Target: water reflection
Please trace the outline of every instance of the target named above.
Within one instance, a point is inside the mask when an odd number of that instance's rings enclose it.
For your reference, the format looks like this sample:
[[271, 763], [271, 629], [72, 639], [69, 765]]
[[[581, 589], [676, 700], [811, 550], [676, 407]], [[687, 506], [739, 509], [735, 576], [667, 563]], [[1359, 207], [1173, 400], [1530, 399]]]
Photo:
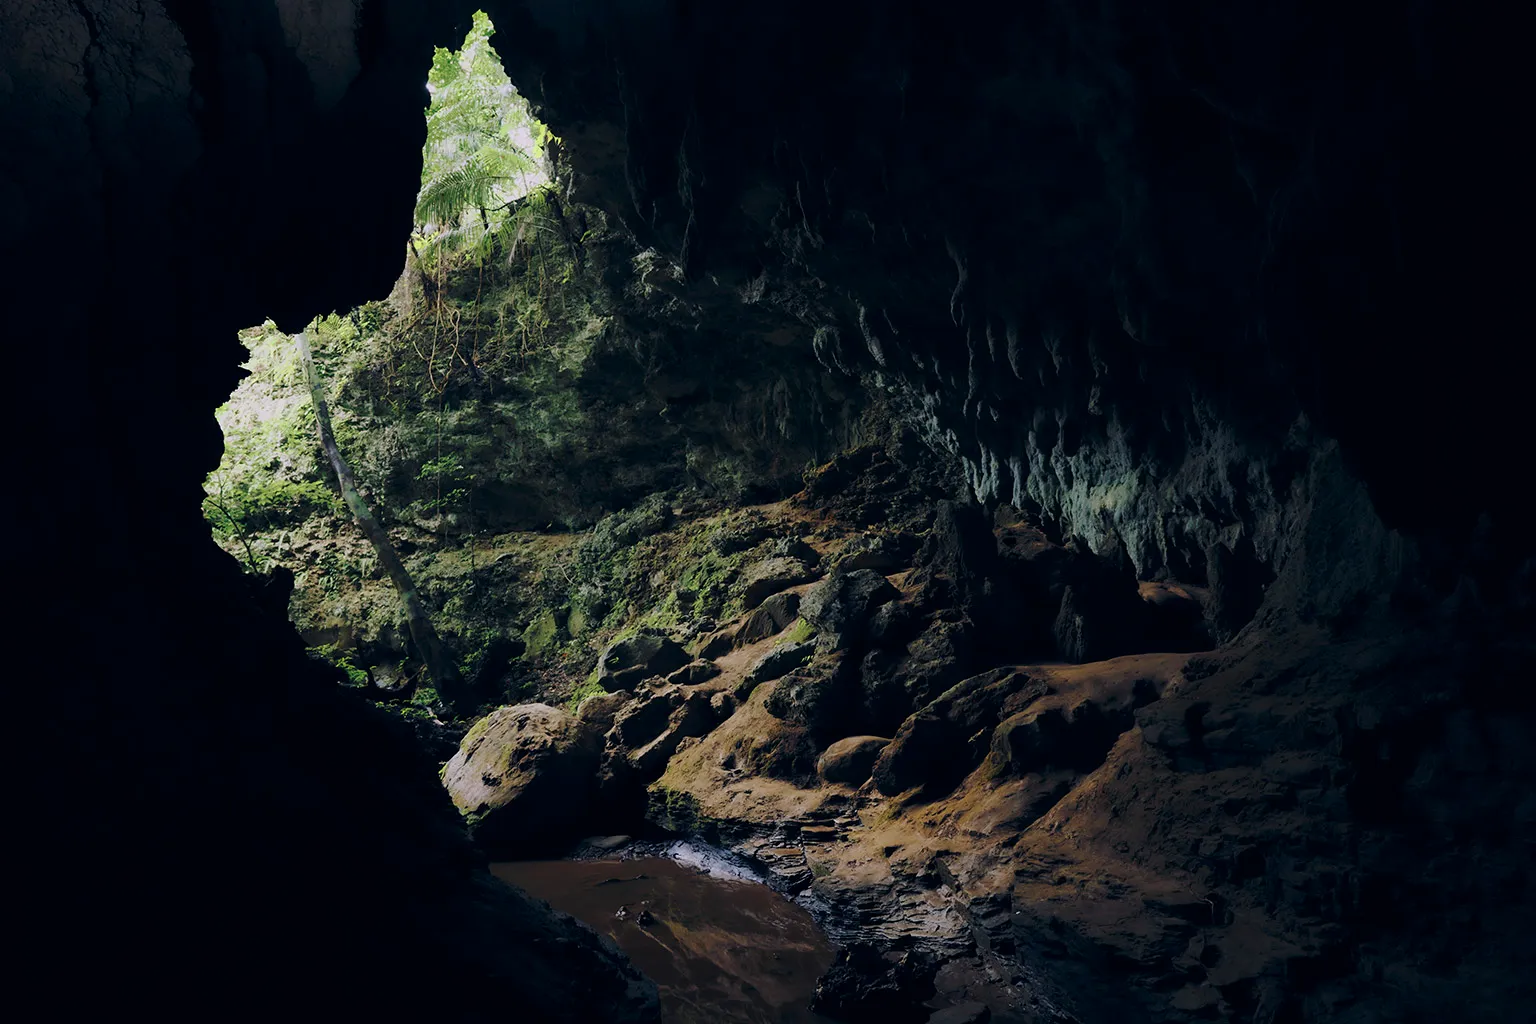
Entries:
[[667, 859], [646, 858], [637, 860], [513, 862], [495, 863], [491, 869], [500, 877], [610, 936], [660, 988], [664, 1020], [671, 1024], [818, 1024], [828, 1020], [806, 1009], [818, 977], [832, 964], [832, 949], [805, 911], [759, 883], [711, 876]]

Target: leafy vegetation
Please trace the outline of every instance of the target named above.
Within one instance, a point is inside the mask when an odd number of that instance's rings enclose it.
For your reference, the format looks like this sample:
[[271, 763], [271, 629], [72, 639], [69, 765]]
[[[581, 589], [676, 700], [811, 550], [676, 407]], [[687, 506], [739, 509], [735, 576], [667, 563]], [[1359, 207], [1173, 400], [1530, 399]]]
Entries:
[[[628, 324], [612, 274], [655, 270], [597, 211], [564, 207], [547, 174], [557, 142], [532, 116], [495, 58], [489, 20], [480, 14], [460, 51], [439, 50], [434, 61], [417, 228], [402, 250], [402, 275], [390, 297], [316, 319], [305, 330], [335, 440], [363, 498], [392, 544], [465, 679], [476, 681], [474, 699], [578, 701], [593, 689], [580, 683], [604, 642], [643, 628], [693, 636], [740, 611], [739, 573], [768, 536], [746, 514], [696, 506], [678, 522], [674, 512], [695, 448], [656, 442], [658, 404], [643, 389], [655, 365], [656, 331]], [[206, 481], [204, 513], [218, 542], [253, 573], [284, 567], [295, 574], [290, 614], [314, 652], [419, 726], [456, 713], [423, 673], [387, 568], [353, 523], [317, 437], [317, 418], [294, 339], [269, 322], [242, 332], [249, 374], [217, 416], [225, 435], [225, 457]], [[733, 455], [711, 452], [705, 468], [727, 476]]]
[[427, 85], [432, 98], [427, 114], [427, 140], [424, 153], [423, 178], [416, 214], [420, 231], [436, 242], [451, 240], [482, 257], [515, 201], [546, 181], [543, 148], [553, 138], [533, 117], [507, 76], [490, 41], [494, 28], [485, 12], [476, 12], [468, 35], [459, 51], [437, 48]]
[[367, 671], [356, 663], [355, 652], [341, 650], [331, 643], [309, 648], [307, 653], [311, 656], [341, 670], [345, 674], [352, 685], [360, 687], [368, 685], [370, 680]]

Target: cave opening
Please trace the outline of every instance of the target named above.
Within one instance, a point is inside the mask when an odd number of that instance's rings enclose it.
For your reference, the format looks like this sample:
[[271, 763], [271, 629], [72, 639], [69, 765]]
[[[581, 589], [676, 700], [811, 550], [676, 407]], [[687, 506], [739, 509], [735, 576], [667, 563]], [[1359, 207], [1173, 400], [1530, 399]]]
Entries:
[[[511, 82], [491, 41], [495, 29], [485, 11], [476, 11], [460, 47], [436, 47], [428, 77], [420, 185], [398, 279], [389, 296], [314, 318], [298, 333], [287, 333], [270, 319], [240, 332], [246, 374], [216, 414], [225, 441], [221, 460], [204, 482], [203, 512], [217, 542], [288, 606], [313, 656], [332, 666], [349, 685], [388, 697], [421, 722], [454, 701], [464, 710], [461, 675], [482, 689], [524, 645], [486, 626], [454, 620], [438, 663], [427, 652], [441, 645], [429, 606], [466, 598], [442, 582], [465, 560], [474, 593], [487, 585], [474, 574], [502, 552], [494, 539], [510, 526], [545, 530], [573, 525], [540, 504], [530, 464], [514, 465], [527, 445], [559, 432], [569, 388], [554, 382], [571, 359], [572, 338], [587, 322], [578, 274], [586, 222], [567, 219], [553, 175], [556, 140]], [[418, 576], [431, 590], [418, 595]]]
[[[232, 992], [279, 1004], [328, 992], [354, 1015], [491, 1018], [518, 1004], [534, 1019], [655, 1021], [654, 989], [592, 934], [491, 882], [486, 859], [621, 849], [624, 836], [687, 835], [726, 849], [809, 906], [841, 952], [820, 985], [833, 1016], [977, 1021], [1503, 1019], [1529, 1003], [1535, 563], [1507, 438], [1520, 436], [1518, 265], [1476, 236], [1517, 213], [1515, 61], [1471, 8], [1432, 4], [1321, 20], [1281, 3], [1257, 12], [1141, 5], [907, 6], [486, 1], [503, 35], [428, 67], [430, 45], [490, 23], [425, 0], [18, 3], [0, 12], [0, 237], [25, 256], [3, 276], [14, 337], [46, 339], [17, 445], [16, 592], [64, 641], [23, 644], [22, 731], [47, 747], [23, 822], [60, 884], [36, 886], [35, 946], [76, 984], [82, 959], [100, 970], [102, 1000], [206, 1013]], [[331, 435], [451, 660], [442, 681], [319, 433], [318, 392], [334, 414]], [[503, 71], [528, 92], [547, 130], [445, 133], [422, 153], [423, 105], [463, 128], [513, 94], [453, 88]], [[208, 410], [227, 396], [239, 341], [256, 383], [220, 411], [228, 457], [197, 492], [218, 454]], [[542, 149], [528, 194], [499, 190], [509, 149]], [[84, 381], [85, 401], [62, 401], [55, 381]]]

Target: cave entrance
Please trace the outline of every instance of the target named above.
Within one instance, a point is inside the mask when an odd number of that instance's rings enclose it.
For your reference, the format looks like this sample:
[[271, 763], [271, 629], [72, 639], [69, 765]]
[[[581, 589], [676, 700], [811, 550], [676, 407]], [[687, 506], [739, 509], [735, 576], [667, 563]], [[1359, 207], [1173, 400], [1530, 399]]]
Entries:
[[[493, 43], [494, 25], [478, 11], [460, 48], [437, 48], [427, 80], [426, 137], [414, 223], [401, 248], [402, 272], [390, 296], [313, 320], [301, 335], [289, 336], [270, 321], [239, 333], [248, 353], [245, 377], [216, 415], [226, 440], [222, 460], [206, 480], [203, 510], [217, 543], [255, 576], [290, 594], [288, 611], [315, 656], [332, 663], [349, 684], [396, 696], [408, 716], [432, 722], [445, 710], [412, 619], [410, 589], [419, 609], [429, 608], [457, 663], [447, 674], [493, 673], [516, 649], [508, 639], [456, 616], [441, 584], [495, 555], [477, 550], [476, 536], [511, 523], [527, 527], [542, 512], [498, 465], [497, 441], [514, 445], [530, 424], [527, 375], [547, 374], [577, 301], [564, 293], [579, 255], [554, 184], [553, 137], [509, 79]], [[380, 532], [373, 536], [353, 508], [316, 421], [322, 419]], [[380, 537], [411, 582], [402, 587]], [[317, 418], [317, 400], [330, 414]]]

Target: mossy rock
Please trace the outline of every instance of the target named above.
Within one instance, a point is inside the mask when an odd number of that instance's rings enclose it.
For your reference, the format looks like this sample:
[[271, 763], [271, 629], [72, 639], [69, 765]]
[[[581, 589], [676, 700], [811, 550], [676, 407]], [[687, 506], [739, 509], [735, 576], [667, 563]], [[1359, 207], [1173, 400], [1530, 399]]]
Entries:
[[546, 608], [536, 615], [524, 632], [523, 639], [526, 646], [526, 654], [535, 657], [541, 657], [552, 651], [559, 639], [560, 624], [554, 610]]

